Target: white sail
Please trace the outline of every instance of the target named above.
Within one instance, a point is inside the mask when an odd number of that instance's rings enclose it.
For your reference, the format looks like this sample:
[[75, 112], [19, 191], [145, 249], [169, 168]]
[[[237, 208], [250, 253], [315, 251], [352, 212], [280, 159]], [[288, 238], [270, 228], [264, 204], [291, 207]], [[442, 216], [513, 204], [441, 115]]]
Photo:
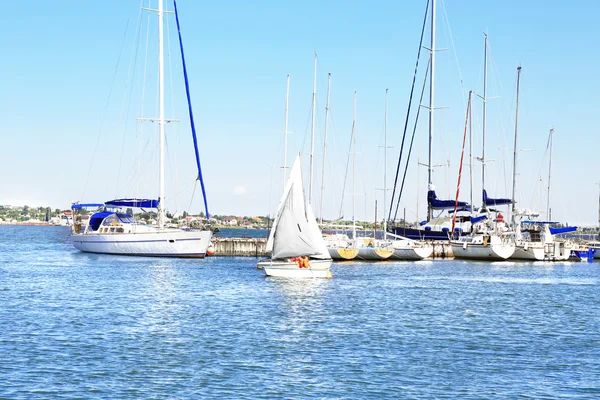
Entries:
[[290, 176], [282, 197], [277, 214], [267, 245], [267, 249], [271, 248], [271, 259], [277, 259], [299, 256], [311, 256], [320, 253], [319, 244], [315, 241], [306, 217], [302, 179], [300, 158], [298, 155], [291, 170]]
[[307, 210], [306, 217], [310, 228], [310, 232], [312, 237], [313, 242], [318, 246], [319, 253], [312, 256], [313, 258], [322, 259], [331, 259], [327, 246], [323, 238], [322, 233], [316, 221], [311, 205], [308, 205]]

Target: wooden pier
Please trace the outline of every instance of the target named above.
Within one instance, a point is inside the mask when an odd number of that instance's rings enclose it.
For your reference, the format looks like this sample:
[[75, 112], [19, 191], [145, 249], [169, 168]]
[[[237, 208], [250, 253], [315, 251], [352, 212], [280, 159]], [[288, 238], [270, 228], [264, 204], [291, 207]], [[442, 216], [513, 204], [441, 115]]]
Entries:
[[[235, 256], [258, 257], [264, 257], [268, 256], [266, 249], [267, 238], [225, 238], [213, 237], [211, 240], [214, 246], [215, 252], [213, 256]], [[449, 243], [437, 242], [433, 242], [434, 251], [431, 258], [438, 259], [453, 258], [452, 250]]]
[[214, 246], [215, 252], [213, 256], [241, 256], [262, 257], [267, 256], [266, 247], [267, 238], [223, 238], [213, 237], [211, 241]]

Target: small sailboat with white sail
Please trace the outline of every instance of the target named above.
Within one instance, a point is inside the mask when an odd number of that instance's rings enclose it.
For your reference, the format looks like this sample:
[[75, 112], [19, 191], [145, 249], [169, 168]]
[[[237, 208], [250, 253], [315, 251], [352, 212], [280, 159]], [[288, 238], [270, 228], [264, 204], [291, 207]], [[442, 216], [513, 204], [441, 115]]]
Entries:
[[271, 253], [271, 260], [259, 262], [258, 267], [264, 269], [266, 276], [297, 278], [328, 278], [332, 277], [330, 270], [332, 260], [330, 256], [310, 204], [306, 205], [302, 180], [300, 155], [298, 155], [293, 165], [287, 183], [280, 201], [278, 209], [267, 243], [267, 251]]
[[[159, 117], [150, 120], [158, 123], [160, 143], [158, 199], [148, 199], [132, 198], [118, 199], [96, 204], [87, 204], [75, 203], [72, 207], [74, 211], [92, 207], [98, 210], [89, 219], [89, 223], [84, 226], [75, 218], [72, 229], [71, 242], [76, 249], [85, 252], [119, 255], [173, 257], [187, 257], [204, 258], [213, 232], [209, 229], [167, 228], [167, 221], [165, 198], [165, 124], [170, 121], [165, 118], [164, 62], [164, 31], [163, 26], [165, 14], [174, 13], [176, 18], [188, 106], [189, 115], [198, 171], [197, 179], [201, 184], [207, 218], [210, 218], [203, 181], [193, 116], [184, 54], [176, 2], [173, 1], [174, 11], [166, 11], [162, 0], [158, 0], [158, 9], [146, 11], [158, 13], [158, 29], [159, 53], [158, 57]], [[131, 214], [120, 212], [120, 208], [156, 209], [158, 218], [157, 226], [146, 225], [135, 220]]]

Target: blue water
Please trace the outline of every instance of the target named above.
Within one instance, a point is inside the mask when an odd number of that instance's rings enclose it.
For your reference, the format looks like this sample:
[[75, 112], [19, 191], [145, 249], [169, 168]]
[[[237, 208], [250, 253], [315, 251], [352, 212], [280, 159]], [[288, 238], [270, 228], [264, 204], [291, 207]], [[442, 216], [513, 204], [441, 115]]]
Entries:
[[67, 242], [68, 230], [62, 228], [0, 226], [0, 399], [57, 399], [61, 398], [112, 399], [206, 398], [213, 399], [321, 398], [334, 399], [515, 399], [600, 398], [600, 264], [576, 263], [557, 264], [483, 263], [436, 261], [413, 263], [349, 263], [332, 265], [333, 279], [292, 281], [265, 278], [253, 258], [210, 258], [203, 260], [177, 260], [90, 255], [74, 251]]

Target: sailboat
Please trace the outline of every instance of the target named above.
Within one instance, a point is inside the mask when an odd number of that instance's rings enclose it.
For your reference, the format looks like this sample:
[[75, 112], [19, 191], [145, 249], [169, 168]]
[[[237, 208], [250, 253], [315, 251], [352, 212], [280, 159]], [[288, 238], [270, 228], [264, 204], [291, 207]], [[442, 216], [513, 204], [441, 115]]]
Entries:
[[554, 129], [550, 129], [548, 141], [549, 157], [548, 173], [547, 202], [546, 213], [547, 221], [539, 221], [535, 219], [540, 214], [524, 210], [516, 213], [519, 220], [515, 227], [516, 249], [511, 259], [539, 261], [565, 261], [569, 259], [573, 250], [577, 250], [577, 246], [571, 241], [560, 239], [555, 239], [556, 234], [571, 232], [576, 231], [578, 227], [567, 227], [559, 228], [551, 227], [550, 198], [550, 184], [552, 160], [552, 142]]
[[[452, 223], [457, 223], [461, 234], [470, 231], [471, 225], [468, 217], [461, 216], [458, 220], [450, 216], [434, 217], [434, 211], [444, 212], [454, 209], [456, 200], [447, 200], [439, 199], [435, 191], [435, 186], [433, 182], [433, 171], [434, 167], [433, 158], [434, 116], [435, 107], [434, 103], [435, 85], [435, 69], [436, 65], [435, 58], [437, 50], [436, 45], [436, 0], [432, 0], [427, 6], [431, 3], [431, 17], [430, 21], [431, 29], [431, 43], [429, 48], [430, 54], [430, 61], [428, 65], [429, 79], [429, 104], [427, 108], [429, 112], [428, 164], [427, 220], [421, 222], [419, 227], [406, 227], [406, 224], [389, 224], [389, 231], [393, 234], [415, 240], [433, 241], [449, 241], [448, 236]], [[462, 213], [470, 206], [465, 202], [459, 202], [458, 211]], [[391, 207], [388, 219], [392, 221]], [[401, 150], [398, 166], [399, 167], [402, 154]], [[425, 26], [424, 22], [421, 43]], [[421, 99], [425, 90], [424, 84]], [[415, 82], [413, 78], [413, 90]], [[420, 112], [417, 111], [417, 119]], [[394, 193], [391, 198], [394, 199]]]
[[[455, 229], [452, 229], [453, 234], [450, 242], [455, 259], [481, 260], [504, 260], [511, 256], [514, 252], [515, 246], [502, 214], [497, 214], [496, 218], [490, 221], [489, 218], [493, 213], [487, 211], [484, 199], [484, 205], [481, 210], [484, 214], [471, 217], [471, 221], [473, 225], [473, 230], [470, 234], [456, 238]], [[470, 92], [468, 102], [467, 115], [463, 140], [463, 146], [459, 172], [455, 208], [455, 212], [457, 207], [462, 171], [462, 161], [464, 157], [464, 152], [467, 133], [467, 128], [470, 124], [471, 116], [471, 106], [472, 92]]]
[[[153, 121], [158, 122], [160, 135], [159, 190], [159, 199], [150, 199], [128, 198], [111, 200], [104, 203], [73, 204], [72, 208], [74, 213], [86, 208], [94, 208], [98, 210], [89, 218], [89, 222], [84, 227], [79, 219], [75, 219], [70, 238], [74, 247], [82, 252], [101, 253], [117, 255], [204, 258], [212, 235], [212, 230], [200, 229], [172, 228], [166, 227], [165, 182], [165, 124], [170, 121], [165, 119], [164, 94], [164, 38], [163, 25], [164, 15], [169, 12], [164, 9], [163, 0], [159, 0], [157, 10], [149, 10], [158, 14], [159, 53], [159, 117]], [[176, 2], [173, 1], [179, 39], [191, 127], [198, 171], [198, 176], [202, 189], [207, 218], [210, 218], [208, 210], [199, 156], [184, 54]], [[158, 220], [157, 227], [139, 223], [131, 215], [118, 211], [122, 208], [157, 209]]]
[[306, 206], [302, 178], [300, 157], [298, 154], [290, 172], [267, 243], [266, 250], [271, 253], [270, 261], [258, 262], [258, 269], [264, 269], [266, 276], [300, 278], [328, 278], [332, 277], [330, 270], [332, 260], [330, 256], [310, 204]]

